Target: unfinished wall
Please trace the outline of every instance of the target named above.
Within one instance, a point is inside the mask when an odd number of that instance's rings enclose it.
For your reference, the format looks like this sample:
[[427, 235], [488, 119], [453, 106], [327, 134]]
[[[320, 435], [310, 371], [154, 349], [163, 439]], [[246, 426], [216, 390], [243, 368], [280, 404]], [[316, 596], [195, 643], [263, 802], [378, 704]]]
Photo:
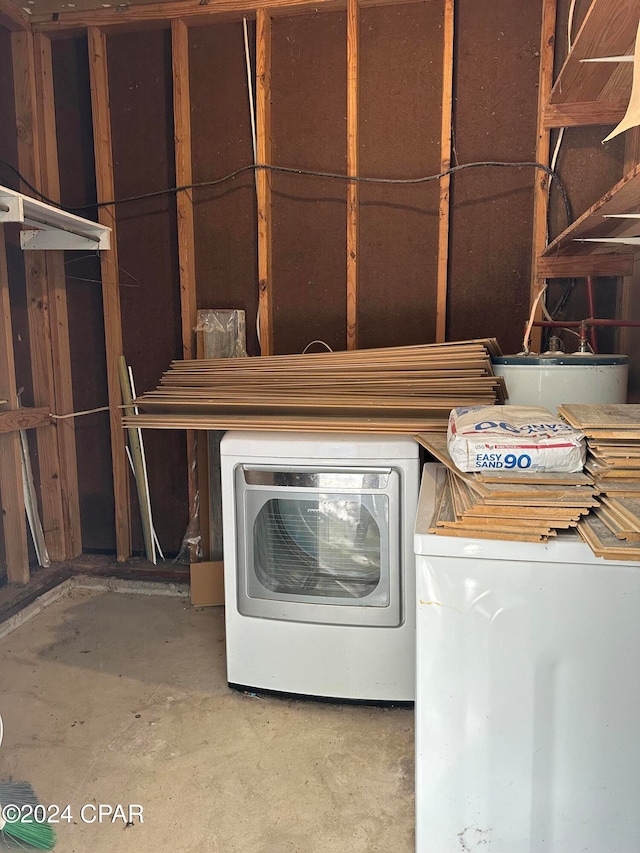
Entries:
[[[18, 391], [22, 388], [21, 402], [24, 406], [33, 406], [29, 331], [25, 277], [24, 256], [20, 247], [17, 226], [8, 225], [4, 227], [11, 310], [16, 377], [16, 384]], [[17, 133], [15, 115], [14, 84], [11, 47], [11, 33], [0, 26], [0, 160], [17, 167]], [[21, 189], [19, 179], [5, 163], [0, 163], [0, 184], [16, 190]], [[38, 473], [35, 431], [30, 431], [30, 451], [33, 459], [34, 477], [37, 482]], [[3, 532], [0, 524], [0, 584], [6, 577]], [[31, 558], [32, 544], [28, 537]]]
[[[440, 171], [440, 133], [441, 123], [443, 35], [443, 3], [428, 2], [422, 4], [369, 8], [361, 12], [361, 44], [360, 170], [365, 176], [403, 178], [433, 175]], [[360, 187], [360, 269], [358, 322], [359, 346], [366, 347], [421, 343], [435, 341], [435, 317], [438, 235], [439, 184], [435, 181], [414, 186], [364, 185]]]
[[[139, 391], [154, 388], [170, 361], [182, 355], [175, 197], [169, 194], [117, 206], [119, 269], [124, 353], [134, 372], [136, 387]], [[115, 191], [116, 198], [125, 198], [175, 186], [171, 53], [171, 38], [168, 30], [150, 31], [109, 35], [107, 41]], [[186, 483], [186, 444], [182, 432], [149, 431], [145, 437], [150, 492], [155, 522], [162, 547], [171, 553], [179, 549], [188, 522]], [[137, 524], [134, 528], [134, 549], [143, 547]], [[140, 514], [132, 507], [132, 520], [137, 522]]]
[[[92, 204], [96, 200], [87, 40], [82, 37], [52, 42], [61, 199], [65, 206], [74, 208]], [[108, 401], [100, 268], [99, 257], [86, 252], [66, 252], [65, 257], [66, 279], [74, 407], [77, 412], [105, 406]], [[88, 551], [112, 551], [114, 540], [113, 487], [108, 413], [104, 412], [76, 418], [75, 427], [83, 550]], [[78, 211], [92, 220], [97, 215], [94, 207]]]
[[[273, 245], [273, 316], [275, 353], [301, 352], [313, 339], [323, 340], [333, 349], [346, 349], [346, 184], [333, 180], [275, 173], [272, 177]], [[346, 15], [342, 12], [275, 18], [272, 24], [272, 127], [273, 161], [276, 165], [345, 174], [346, 168]]]
[[[191, 28], [189, 32], [189, 50], [193, 179], [195, 183], [216, 180], [253, 161], [249, 103], [242, 23], [232, 22]], [[240, 309], [246, 312], [248, 352], [254, 356], [259, 352], [255, 328], [258, 303], [257, 280], [257, 241], [255, 181], [252, 173], [246, 173], [222, 185], [193, 190], [196, 261], [196, 288], [198, 309]], [[255, 27], [252, 21], [249, 26], [249, 41], [252, 46], [255, 40]]]
[[[443, 74], [443, 0], [360, 10], [359, 174], [399, 178], [433, 175], [439, 171]], [[448, 319], [448, 339], [497, 335], [506, 351], [517, 349], [528, 311], [533, 171], [479, 169], [458, 175], [453, 181]], [[534, 159], [541, 0], [514, 11], [512, 2], [459, 0], [456, 22], [454, 161]], [[274, 173], [271, 178], [273, 335], [276, 353], [299, 352], [316, 337], [338, 350], [346, 347], [346, 182]], [[435, 336], [439, 187], [435, 182], [412, 186], [364, 185], [360, 187], [358, 342], [361, 347], [430, 342]], [[344, 174], [347, 149], [346, 12], [330, 11], [272, 18], [271, 27], [271, 139], [274, 164]], [[152, 389], [171, 360], [181, 354], [181, 312], [174, 194], [117, 205], [119, 272], [125, 355], [133, 366], [139, 391]], [[116, 196], [121, 198], [172, 187], [175, 183], [170, 29], [131, 32], [106, 31]], [[212, 181], [253, 162], [241, 22], [212, 21], [190, 27], [188, 42], [193, 180]], [[256, 318], [258, 303], [255, 181], [250, 172], [219, 185], [193, 190], [197, 307], [246, 310], [249, 352], [257, 355]], [[63, 201], [74, 206], [95, 200], [87, 39], [75, 37], [53, 42]], [[82, 279], [100, 278], [96, 259], [67, 256], [76, 407], [106, 403], [100, 290]], [[107, 415], [78, 421], [83, 534], [86, 548], [113, 548], [112, 488]], [[155, 520], [163, 547], [176, 552], [188, 521], [184, 434], [150, 430], [146, 437]], [[134, 548], [143, 546], [136, 520]], [[255, 27], [249, 24], [252, 53]]]
[[[505, 353], [519, 350], [529, 307], [533, 169], [483, 168], [468, 170], [454, 176], [452, 184], [451, 280], [449, 294], [449, 335], [452, 339], [492, 334], [498, 337]], [[459, 3], [456, 21], [454, 128], [453, 164], [483, 161], [530, 161], [535, 159], [536, 113], [541, 13], [541, 0], [518, 5], [516, 13], [512, 0], [494, 0], [489, 10], [484, 3]]]

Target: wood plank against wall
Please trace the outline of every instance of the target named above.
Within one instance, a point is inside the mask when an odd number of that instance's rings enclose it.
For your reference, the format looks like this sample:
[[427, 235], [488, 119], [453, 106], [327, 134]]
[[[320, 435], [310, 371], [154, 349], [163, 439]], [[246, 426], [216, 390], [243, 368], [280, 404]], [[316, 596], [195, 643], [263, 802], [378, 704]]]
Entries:
[[[34, 405], [56, 411], [50, 300], [47, 276], [47, 261], [45, 252], [24, 252], [26, 288], [33, 386]], [[39, 165], [42, 156], [41, 137], [38, 121], [34, 40], [30, 32], [16, 32], [12, 36], [15, 99], [18, 134], [18, 166], [23, 176], [35, 187], [41, 184]], [[56, 427], [42, 427], [37, 433], [38, 457], [42, 519], [48, 552], [52, 560], [64, 560], [68, 557], [65, 533], [65, 517], [63, 493], [63, 481], [68, 480], [61, 464]], [[77, 480], [70, 494], [77, 499]], [[26, 193], [32, 192], [25, 186]]]
[[[446, 172], [451, 166], [452, 139], [454, 55], [454, 0], [445, 0], [444, 15], [444, 33], [442, 112], [440, 172]], [[436, 324], [436, 342], [444, 342], [446, 338], [449, 244], [450, 208], [450, 175], [445, 175], [440, 180], [439, 225], [437, 281]]]
[[[263, 169], [257, 171], [258, 260], [260, 341], [262, 355], [271, 355], [273, 351], [272, 286], [272, 230], [271, 207], [271, 171]], [[259, 9], [256, 18], [256, 63], [257, 67], [256, 96], [257, 159], [260, 164], [271, 164], [271, 17], [268, 11]]]
[[[22, 476], [21, 443], [19, 432], [0, 434], [0, 495], [8, 581], [15, 583], [27, 583], [30, 577], [29, 568], [24, 499]], [[0, 227], [0, 397], [12, 402], [2, 405], [3, 411], [17, 406], [17, 399], [9, 289], [4, 236], [4, 226]]]
[[[536, 163], [549, 164], [550, 144], [550, 132], [544, 125], [544, 109], [550, 98], [553, 81], [553, 69], [557, 6], [557, 0], [543, 0], [538, 101], [538, 124], [536, 150]], [[547, 241], [547, 225], [549, 177], [540, 173], [536, 175], [534, 187], [534, 202], [530, 298], [532, 305], [545, 281], [539, 274], [537, 265], [539, 256], [545, 248]], [[541, 330], [533, 328], [530, 345], [533, 350], [538, 350], [541, 342]], [[541, 306], [536, 312], [536, 320], [541, 318]]]
[[[181, 186], [190, 185], [193, 181], [192, 163], [189, 70], [189, 50], [188, 29], [184, 21], [175, 19], [172, 23], [172, 47], [174, 130], [176, 173], [176, 185]], [[195, 331], [197, 315], [193, 198], [192, 190], [176, 194], [182, 329], [183, 359], [195, 358]], [[189, 509], [189, 516], [192, 520], [198, 512], [199, 475], [207, 476], [206, 469], [201, 475], [196, 466], [196, 432], [188, 430], [186, 436], [187, 470]], [[196, 559], [197, 549], [191, 545], [191, 561]]]
[[[64, 256], [63, 252], [45, 252], [47, 292], [52, 364], [51, 369], [53, 384], [53, 410], [58, 414], [68, 414], [74, 410]], [[44, 194], [55, 201], [60, 201], [60, 190], [51, 44], [47, 36], [35, 35], [34, 42], [38, 128], [40, 139], [40, 185]], [[69, 559], [79, 555], [82, 551], [80, 510], [74, 418], [67, 418], [56, 422], [56, 433], [60, 466], [60, 480], [63, 512], [65, 557]]]
[[[358, 94], [359, 4], [358, 0], [348, 0], [347, 15], [347, 174], [353, 176], [358, 174], [358, 151], [359, 147], [358, 126], [358, 111], [359, 99]], [[358, 290], [358, 224], [359, 190], [358, 183], [352, 182], [347, 185], [347, 303], [347, 349], [356, 349], [358, 345], [357, 334]]]
[[[129, 479], [125, 447], [125, 438], [119, 407], [121, 399], [117, 359], [123, 352], [118, 273], [118, 259], [115, 208], [111, 205], [99, 207], [99, 221], [112, 229], [112, 250], [101, 253], [101, 269], [110, 416], [117, 559], [123, 562], [131, 555], [131, 517]], [[93, 120], [97, 196], [98, 202], [111, 200], [115, 197], [113, 170], [106, 41], [106, 35], [94, 26], [88, 29], [88, 40], [91, 94]]]

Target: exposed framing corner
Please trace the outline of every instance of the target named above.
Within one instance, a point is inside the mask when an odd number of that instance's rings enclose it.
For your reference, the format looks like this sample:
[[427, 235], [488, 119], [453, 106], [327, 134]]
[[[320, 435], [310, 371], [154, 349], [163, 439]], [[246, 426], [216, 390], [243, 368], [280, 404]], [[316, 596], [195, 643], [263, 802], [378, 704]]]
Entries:
[[[34, 405], [55, 411], [55, 389], [52, 340], [46, 253], [39, 251], [24, 251], [24, 259]], [[13, 32], [11, 39], [18, 141], [18, 166], [22, 175], [34, 186], [41, 186], [40, 165], [43, 161], [42, 132], [38, 125], [34, 36], [31, 32]], [[63, 504], [61, 468], [56, 428], [48, 425], [37, 430], [38, 459], [42, 520], [48, 552], [52, 560], [63, 560], [67, 557], [65, 535], [65, 515]]]

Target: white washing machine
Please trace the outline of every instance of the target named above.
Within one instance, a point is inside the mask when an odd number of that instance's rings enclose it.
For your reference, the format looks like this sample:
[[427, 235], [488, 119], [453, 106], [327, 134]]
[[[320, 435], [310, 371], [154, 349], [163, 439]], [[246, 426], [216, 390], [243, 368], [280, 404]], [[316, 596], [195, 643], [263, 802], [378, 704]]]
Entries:
[[229, 432], [225, 433], [220, 446], [222, 479], [227, 673], [230, 685], [312, 696], [374, 701], [413, 701], [415, 680], [415, 582], [413, 535], [419, 483], [419, 447], [408, 437], [314, 433]]
[[430, 534], [436, 479], [445, 474], [441, 466], [426, 464], [416, 522], [417, 616], [416, 774], [416, 853], [456, 853], [479, 851], [502, 853], [634, 853], [640, 849], [640, 742], [637, 735], [640, 715], [640, 620], [640, 562], [599, 559], [576, 534], [560, 533], [546, 544], [449, 537]]

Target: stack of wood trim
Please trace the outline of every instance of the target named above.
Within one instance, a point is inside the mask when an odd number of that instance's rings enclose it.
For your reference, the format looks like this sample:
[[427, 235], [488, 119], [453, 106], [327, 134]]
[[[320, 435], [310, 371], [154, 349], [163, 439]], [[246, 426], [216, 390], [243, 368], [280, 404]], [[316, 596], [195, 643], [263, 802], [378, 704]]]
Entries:
[[640, 560], [640, 405], [620, 404], [594, 405], [574, 404], [560, 406], [558, 412], [567, 422], [584, 432], [587, 439], [588, 453], [585, 468], [592, 474], [601, 494], [601, 506], [591, 515], [582, 521], [577, 530], [597, 555], [610, 559]]
[[245, 359], [204, 359], [174, 362], [163, 376], [157, 389], [137, 399], [136, 404], [145, 413], [124, 418], [124, 426], [197, 429], [231, 429], [240, 428], [306, 431], [311, 430], [350, 432], [413, 433], [445, 430], [449, 413], [454, 406], [489, 405], [505, 400], [504, 379], [493, 374], [490, 357], [500, 352], [495, 338], [467, 342]]
[[416, 435], [416, 440], [447, 467], [447, 480], [441, 493], [430, 532], [438, 535], [537, 542], [545, 542], [559, 531], [577, 527], [581, 518], [598, 505], [597, 491], [590, 477], [582, 473], [573, 474], [499, 471], [468, 473], [459, 472], [448, 452], [446, 435]]

